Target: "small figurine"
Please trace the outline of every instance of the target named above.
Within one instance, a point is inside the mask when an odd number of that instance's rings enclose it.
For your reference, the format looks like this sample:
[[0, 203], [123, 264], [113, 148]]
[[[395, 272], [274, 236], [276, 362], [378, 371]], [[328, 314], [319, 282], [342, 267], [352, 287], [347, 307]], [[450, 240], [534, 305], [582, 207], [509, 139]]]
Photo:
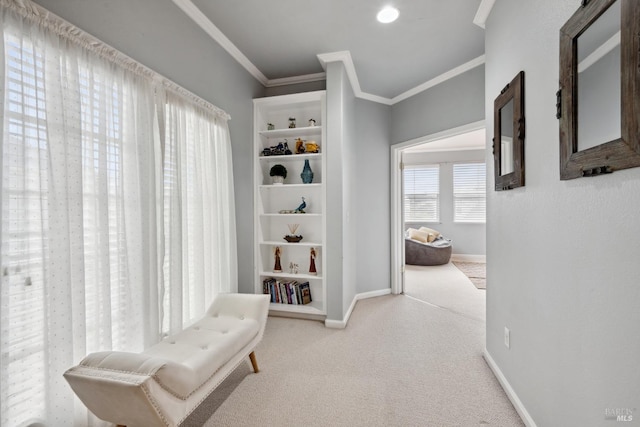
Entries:
[[296, 119], [295, 117], [291, 117], [287, 120], [289, 120], [289, 128], [296, 128]]
[[296, 141], [296, 154], [301, 154], [305, 153], [304, 141], [300, 138], [297, 138]]
[[274, 253], [275, 257], [275, 263], [273, 271], [277, 273], [283, 272], [282, 271], [281, 261], [280, 258], [281, 250], [279, 246], [276, 246], [275, 249]]
[[298, 274], [299, 272], [299, 265], [296, 263], [290, 262], [289, 266], [290, 270], [290, 274]]
[[295, 213], [305, 213], [304, 209], [305, 209], [307, 205], [305, 199], [305, 197], [302, 197], [302, 202], [299, 206], [295, 211]]
[[312, 118], [308, 121], [309, 123], [309, 127], [314, 127], [316, 125], [316, 121]]
[[279, 142], [275, 149], [271, 149], [275, 156], [276, 155], [283, 155], [285, 152], [285, 147], [283, 142]]
[[312, 247], [310, 250], [310, 261], [309, 274], [312, 275], [317, 275], [317, 272], [315, 263], [316, 253], [315, 248]]
[[275, 126], [271, 123], [267, 123], [267, 130], [274, 130], [275, 128]]
[[305, 152], [308, 153], [317, 153], [319, 152], [319, 148], [318, 144], [314, 141], [309, 141], [305, 143]]
[[284, 154], [287, 155], [291, 155], [293, 154], [291, 150], [290, 150], [288, 146], [288, 142], [285, 138], [284, 145]]

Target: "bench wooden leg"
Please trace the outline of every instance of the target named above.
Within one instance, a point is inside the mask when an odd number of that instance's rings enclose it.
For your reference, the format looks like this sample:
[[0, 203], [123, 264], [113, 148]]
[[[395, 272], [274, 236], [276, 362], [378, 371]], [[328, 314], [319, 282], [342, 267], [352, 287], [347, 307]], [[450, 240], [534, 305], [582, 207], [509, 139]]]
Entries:
[[255, 354], [254, 352], [251, 352], [249, 356], [254, 372], [258, 374], [259, 370]]

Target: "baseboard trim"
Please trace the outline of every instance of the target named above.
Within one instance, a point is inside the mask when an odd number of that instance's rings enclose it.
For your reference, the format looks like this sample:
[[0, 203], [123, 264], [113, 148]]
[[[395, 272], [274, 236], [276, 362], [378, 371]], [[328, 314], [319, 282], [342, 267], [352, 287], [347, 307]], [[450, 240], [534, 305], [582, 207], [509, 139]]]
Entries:
[[354, 297], [346, 314], [345, 315], [343, 320], [335, 320], [325, 319], [325, 325], [327, 328], [340, 329], [344, 329], [347, 325], [350, 317], [357, 302], [357, 301], [370, 298], [391, 294], [391, 289], [390, 288], [386, 289], [373, 291], [357, 294]]
[[333, 320], [326, 319], [325, 322], [325, 327], [333, 329], [342, 329], [346, 328], [346, 323], [343, 319], [343, 321]]
[[485, 347], [483, 357], [487, 364], [492, 371], [522, 420], [527, 427], [537, 427], [535, 423], [523, 404], [491, 356]]
[[486, 255], [461, 254], [452, 254], [451, 256], [451, 260], [453, 261], [466, 262], [471, 262], [486, 263]]

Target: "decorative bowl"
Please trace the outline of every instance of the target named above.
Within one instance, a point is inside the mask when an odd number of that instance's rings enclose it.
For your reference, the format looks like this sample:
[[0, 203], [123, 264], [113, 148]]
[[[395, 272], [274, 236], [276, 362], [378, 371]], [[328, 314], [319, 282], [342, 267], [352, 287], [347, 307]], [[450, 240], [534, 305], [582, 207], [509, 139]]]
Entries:
[[302, 235], [285, 235], [284, 238], [287, 242], [292, 243], [296, 243], [301, 241], [303, 237]]

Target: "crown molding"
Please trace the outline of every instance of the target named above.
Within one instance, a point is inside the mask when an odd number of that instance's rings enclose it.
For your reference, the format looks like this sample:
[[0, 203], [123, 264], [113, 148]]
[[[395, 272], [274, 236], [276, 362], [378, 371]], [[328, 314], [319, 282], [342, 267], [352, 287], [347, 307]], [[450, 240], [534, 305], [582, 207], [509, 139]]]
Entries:
[[[206, 16], [191, 0], [171, 0], [198, 25], [256, 79], [265, 87], [272, 87], [326, 80], [326, 72], [274, 79], [268, 79]], [[469, 70], [483, 64], [485, 59], [483, 55], [442, 74], [391, 99], [362, 91], [349, 50], [337, 52], [318, 54], [317, 57], [325, 71], [327, 63], [339, 61], [343, 62], [351, 85], [356, 97], [386, 105], [392, 105], [408, 98]], [[495, 0], [483, 0], [473, 22], [480, 26], [476, 20], [481, 15], [483, 29], [486, 18], [490, 12]]]
[[271, 87], [319, 81], [326, 79], [326, 73], [319, 73], [275, 79], [269, 79], [239, 50], [222, 32], [218, 27], [214, 25], [191, 0], [172, 0], [176, 5], [197, 24], [255, 78], [266, 87]]
[[482, 0], [479, 6], [473, 21], [474, 24], [484, 29], [485, 27], [486, 21], [491, 12], [496, 0]]
[[393, 105], [450, 79], [466, 72], [485, 63], [485, 55], [480, 56], [440, 75], [395, 97], [391, 99], [367, 93], [361, 90], [353, 62], [349, 51], [341, 51], [337, 52], [316, 55], [326, 71], [326, 63], [339, 61], [344, 63], [346, 71], [356, 97], [387, 105]]
[[430, 88], [442, 83], [445, 81], [464, 73], [485, 63], [485, 55], [481, 55], [481, 56], [450, 70], [428, 81], [405, 92], [391, 99], [391, 103], [392, 105], [411, 97]]
[[383, 97], [363, 92], [361, 89], [357, 74], [349, 51], [340, 51], [336, 52], [319, 54], [317, 56], [323, 68], [326, 70], [326, 64], [332, 62], [343, 62], [350, 82], [353, 90], [356, 97], [388, 105], [392, 105], [392, 100], [388, 98]]
[[211, 37], [217, 42], [241, 65], [254, 77], [261, 83], [266, 86], [269, 81], [265, 75], [221, 32], [191, 0], [172, 0], [176, 5], [195, 22]]

